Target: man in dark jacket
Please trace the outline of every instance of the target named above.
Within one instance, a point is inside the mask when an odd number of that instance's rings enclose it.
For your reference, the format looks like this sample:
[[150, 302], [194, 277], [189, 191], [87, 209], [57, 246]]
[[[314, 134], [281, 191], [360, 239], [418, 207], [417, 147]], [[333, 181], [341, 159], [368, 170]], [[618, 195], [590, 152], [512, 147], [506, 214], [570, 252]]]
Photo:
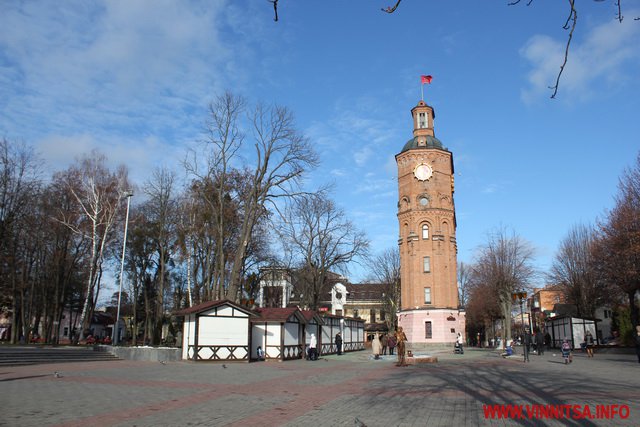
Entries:
[[536, 347], [537, 353], [538, 355], [542, 355], [544, 354], [545, 340], [544, 335], [541, 330], [538, 330], [537, 334], [536, 335]]
[[529, 352], [531, 344], [532, 341], [530, 332], [529, 332], [528, 328], [526, 328], [523, 334], [522, 339], [523, 352], [524, 362], [529, 362]]
[[335, 343], [337, 350], [337, 355], [341, 355], [342, 353], [342, 339], [341, 334], [342, 333], [338, 332], [335, 337]]
[[637, 325], [636, 328], [635, 344], [637, 357], [638, 357], [638, 361], [640, 364], [640, 325]]

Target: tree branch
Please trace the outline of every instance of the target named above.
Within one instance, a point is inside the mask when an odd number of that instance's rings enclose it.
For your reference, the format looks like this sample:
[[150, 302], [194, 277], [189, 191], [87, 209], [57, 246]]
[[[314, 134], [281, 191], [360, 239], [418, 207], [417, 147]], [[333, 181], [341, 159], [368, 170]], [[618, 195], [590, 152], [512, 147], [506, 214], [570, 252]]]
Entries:
[[568, 0], [570, 7], [570, 12], [564, 25], [563, 29], [567, 30], [568, 29], [570, 30], [565, 49], [564, 58], [554, 86], [551, 86], [548, 88], [553, 89], [553, 93], [550, 98], [554, 99], [558, 91], [560, 79], [568, 60], [568, 56], [570, 45], [577, 21], [577, 12], [575, 8], [575, 0]]
[[621, 10], [621, 0], [617, 0], [616, 3], [618, 10], [617, 14], [617, 18], [620, 23], [622, 23], [623, 17]]
[[[520, 3], [521, 0], [515, 0], [515, 1], [508, 3], [508, 6], [516, 5], [516, 4]], [[531, 4], [533, 1], [534, 0], [530, 0], [527, 2], [527, 6], [531, 5]]]
[[381, 8], [382, 11], [390, 14], [395, 12], [402, 0], [397, 0], [396, 4], [393, 7], [389, 6], [385, 9], [386, 8]]
[[278, 0], [266, 0], [269, 2], [273, 4], [274, 12], [275, 15], [274, 20], [275, 21], [277, 22], [278, 20], [278, 12], [277, 8], [278, 4]]

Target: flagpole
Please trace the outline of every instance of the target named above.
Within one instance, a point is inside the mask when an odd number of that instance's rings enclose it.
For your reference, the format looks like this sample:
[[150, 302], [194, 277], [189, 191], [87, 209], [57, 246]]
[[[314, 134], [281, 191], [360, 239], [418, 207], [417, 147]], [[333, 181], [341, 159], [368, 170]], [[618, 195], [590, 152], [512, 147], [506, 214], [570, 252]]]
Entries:
[[430, 75], [421, 75], [421, 100], [424, 101], [424, 85], [425, 83], [430, 84], [432, 80], [432, 76]]

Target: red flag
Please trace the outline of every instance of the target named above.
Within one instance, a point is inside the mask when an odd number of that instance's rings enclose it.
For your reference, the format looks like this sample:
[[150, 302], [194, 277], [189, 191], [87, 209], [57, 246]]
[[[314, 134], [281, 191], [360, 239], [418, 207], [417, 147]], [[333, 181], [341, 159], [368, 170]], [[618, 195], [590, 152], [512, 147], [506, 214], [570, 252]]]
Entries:
[[421, 78], [421, 83], [423, 84], [428, 83], [426, 84], [430, 84], [432, 80], [432, 76], [430, 75], [422, 75]]

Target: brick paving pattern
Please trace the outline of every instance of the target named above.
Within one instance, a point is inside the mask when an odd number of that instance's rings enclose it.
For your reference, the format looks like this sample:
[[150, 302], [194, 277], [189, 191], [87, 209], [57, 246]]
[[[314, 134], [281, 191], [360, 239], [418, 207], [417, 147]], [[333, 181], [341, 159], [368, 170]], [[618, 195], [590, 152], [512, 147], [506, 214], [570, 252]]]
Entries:
[[[467, 349], [464, 355], [454, 355], [449, 352], [436, 354], [440, 362], [397, 368], [391, 357], [375, 361], [365, 352], [328, 356], [314, 362], [304, 361], [249, 363], [205, 363], [177, 362], [171, 363], [118, 361], [53, 364], [0, 368], [0, 426], [230, 426], [396, 426], [555, 425], [588, 426], [640, 425], [640, 367], [634, 354], [597, 353], [592, 360], [578, 352], [571, 365], [563, 365], [560, 355], [551, 351], [542, 356], [531, 355], [531, 362], [526, 364], [517, 358], [502, 359], [496, 351]], [[630, 412], [628, 419], [493, 419], [485, 419], [483, 406], [496, 404], [533, 405], [628, 405]]]

